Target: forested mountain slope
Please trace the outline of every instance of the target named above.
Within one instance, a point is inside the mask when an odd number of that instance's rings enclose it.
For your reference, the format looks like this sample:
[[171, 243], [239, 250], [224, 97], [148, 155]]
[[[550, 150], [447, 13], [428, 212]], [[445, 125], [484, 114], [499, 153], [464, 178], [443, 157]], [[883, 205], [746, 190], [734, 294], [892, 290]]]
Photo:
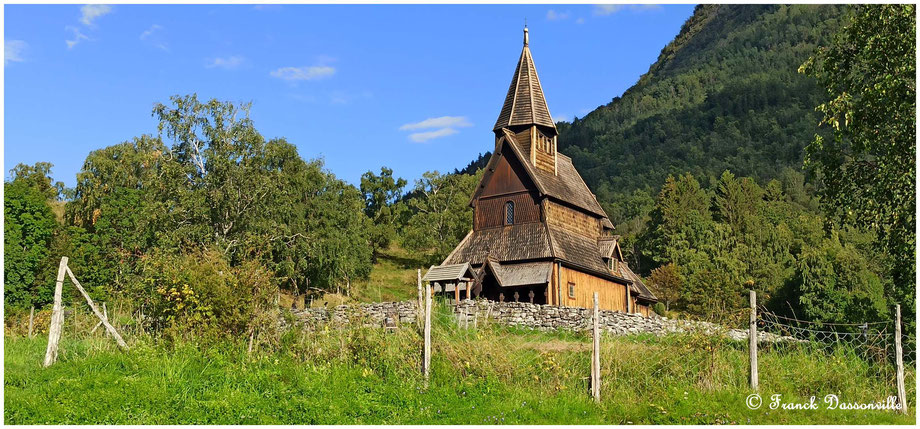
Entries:
[[801, 169], [804, 149], [818, 131], [819, 115], [814, 111], [824, 95], [815, 81], [797, 72], [798, 67], [821, 45], [826, 44], [844, 17], [845, 7], [806, 5], [701, 5], [684, 25], [677, 37], [662, 50], [658, 59], [634, 86], [608, 104], [571, 123], [559, 122], [559, 150], [569, 155], [585, 179], [608, 210], [616, 224], [637, 216], [625, 201], [637, 190], [644, 190], [643, 195], [655, 195], [668, 175], [689, 172], [705, 183], [714, 181], [725, 170], [762, 181], [777, 177], [784, 168]]

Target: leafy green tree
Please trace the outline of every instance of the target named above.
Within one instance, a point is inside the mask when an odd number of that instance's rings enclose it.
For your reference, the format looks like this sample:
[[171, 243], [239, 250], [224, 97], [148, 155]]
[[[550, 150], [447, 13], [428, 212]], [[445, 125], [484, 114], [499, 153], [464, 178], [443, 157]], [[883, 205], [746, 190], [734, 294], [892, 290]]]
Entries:
[[854, 7], [850, 21], [836, 36], [830, 46], [821, 48], [801, 66], [800, 71], [815, 78], [826, 90], [826, 101], [818, 106], [822, 125], [829, 125], [833, 131], [832, 139], [817, 135], [807, 149], [806, 165], [820, 172], [825, 186], [822, 195], [825, 208], [836, 219], [876, 231], [880, 243], [891, 257], [894, 295], [902, 305], [909, 319], [913, 319], [915, 303], [916, 115], [916, 15], [915, 5], [862, 5]]
[[10, 171], [11, 176], [25, 183], [29, 186], [37, 190], [49, 200], [59, 199], [64, 191], [64, 186], [62, 182], [53, 182], [51, 175], [52, 164], [47, 162], [38, 162], [31, 165], [19, 163]]
[[[248, 117], [248, 106], [213, 100], [202, 102], [194, 95], [173, 97], [171, 106], [157, 104], [153, 115], [160, 119], [160, 134], [170, 140], [168, 146], [158, 137], [146, 136], [90, 153], [78, 178], [74, 201], [68, 207], [68, 217], [74, 225], [69, 231], [81, 247], [72, 249], [73, 253], [84, 255], [96, 281], [122, 288], [135, 284], [143, 258], [158, 251], [192, 255], [215, 249], [234, 267], [253, 260], [274, 272], [277, 284], [299, 293], [310, 287], [332, 288], [368, 275], [370, 264], [366, 218], [360, 193], [323, 170], [322, 161], [306, 162], [298, 156], [296, 147], [283, 139], [264, 140]], [[150, 293], [142, 288], [136, 294]]]
[[407, 183], [405, 179], [393, 177], [393, 170], [382, 166], [379, 176], [370, 171], [368, 171], [362, 175], [360, 185], [361, 192], [364, 198], [365, 206], [364, 211], [373, 224], [370, 233], [370, 241], [374, 255], [381, 249], [385, 249], [396, 236], [397, 230], [406, 214], [405, 207], [399, 200]]
[[800, 257], [797, 263], [795, 277], [791, 280], [798, 289], [798, 303], [799, 313], [812, 320], [835, 323], [860, 322], [877, 321], [888, 312], [882, 280], [867, 267], [861, 254], [851, 246], [841, 244], [837, 237], [831, 237], [815, 248], [808, 248]]
[[24, 184], [14, 184], [8, 182], [4, 184], [5, 202], [4, 244], [5, 248], [4, 270], [5, 304], [16, 307], [27, 307], [34, 304], [42, 304], [45, 299], [38, 294], [38, 271], [42, 263], [49, 255], [49, 248], [55, 225], [54, 216], [43, 195], [39, 191]]
[[701, 245], [712, 241], [713, 221], [710, 208], [711, 200], [709, 195], [692, 175], [680, 175], [676, 180], [672, 175], [668, 177], [657, 198], [655, 208], [651, 213], [651, 220], [644, 240], [647, 244], [645, 253], [658, 265], [674, 262], [683, 267], [693, 253], [700, 249]]
[[472, 210], [468, 207], [469, 199], [481, 177], [482, 169], [474, 175], [460, 174], [450, 174], [442, 175], [435, 171], [424, 172], [422, 179], [418, 179], [408, 202], [409, 207], [413, 214], [409, 220], [403, 236], [404, 246], [408, 249], [424, 253], [429, 262], [434, 263], [443, 259], [472, 228]]
[[653, 289], [659, 300], [664, 302], [665, 311], [670, 311], [670, 305], [681, 298], [681, 289], [682, 283], [678, 268], [675, 264], [670, 263], [652, 270], [648, 280], [649, 284]]
[[[21, 308], [27, 308], [31, 305], [42, 305], [50, 301], [51, 295], [48, 285], [41, 285], [41, 270], [50, 256], [50, 249], [57, 224], [48, 200], [55, 195], [44, 179], [50, 170], [50, 164], [40, 162], [36, 169], [43, 170], [43, 165], [49, 167], [38, 175], [21, 173], [29, 170], [20, 165], [11, 172], [13, 176], [12, 181], [4, 183], [4, 286], [5, 305]], [[42, 180], [35, 180], [37, 176]]]
[[329, 174], [321, 192], [313, 203], [307, 217], [308, 235], [311, 244], [309, 248], [308, 273], [314, 287], [327, 290], [335, 288], [338, 292], [341, 286], [345, 286], [346, 293], [350, 295], [352, 281], [368, 277], [372, 264], [372, 258], [369, 233], [370, 221], [362, 212], [364, 204], [360, 191]]

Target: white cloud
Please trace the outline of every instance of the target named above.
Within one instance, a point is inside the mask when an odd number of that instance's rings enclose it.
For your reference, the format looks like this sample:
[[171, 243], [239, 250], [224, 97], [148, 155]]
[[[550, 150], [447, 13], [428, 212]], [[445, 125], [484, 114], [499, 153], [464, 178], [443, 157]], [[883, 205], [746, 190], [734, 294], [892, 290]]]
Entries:
[[290, 81], [305, 80], [313, 80], [325, 78], [332, 76], [337, 71], [334, 67], [322, 65], [322, 66], [287, 67], [283, 67], [270, 72], [270, 76], [277, 78]]
[[433, 129], [433, 130], [414, 133], [409, 134], [408, 138], [413, 142], [422, 143], [434, 139], [449, 136], [460, 132], [455, 128], [468, 127], [474, 125], [464, 116], [444, 116], [429, 118], [418, 122], [405, 124], [399, 127], [400, 130], [406, 131], [410, 130]]
[[82, 15], [80, 21], [85, 25], [91, 27], [93, 26], [93, 22], [98, 18], [111, 12], [112, 10], [111, 5], [96, 5], [88, 4], [81, 7], [81, 11]]
[[603, 4], [601, 5], [595, 5], [593, 12], [594, 15], [601, 16], [611, 15], [626, 9], [638, 12], [649, 10], [656, 10], [661, 8], [661, 5], [649, 4], [630, 5], [616, 4]]
[[231, 56], [227, 57], [217, 57], [210, 60], [206, 63], [206, 68], [220, 68], [230, 70], [235, 69], [242, 65], [245, 61], [245, 58], [241, 56]]
[[551, 8], [546, 15], [546, 19], [550, 21], [565, 20], [569, 18], [570, 14], [568, 11], [564, 12], [557, 12]]
[[139, 38], [155, 47], [164, 51], [169, 52], [169, 48], [167, 44], [163, 39], [163, 33], [164, 27], [154, 23], [150, 28], [141, 33]]
[[472, 125], [465, 116], [443, 116], [441, 117], [429, 118], [422, 121], [403, 125], [398, 129], [402, 130], [411, 130], [431, 128], [460, 127], [468, 127]]
[[409, 135], [409, 139], [414, 142], [421, 143], [426, 142], [433, 139], [444, 137], [455, 134], [458, 132], [456, 129], [450, 128], [442, 128], [437, 130], [417, 133], [413, 133]]
[[4, 65], [5, 65], [11, 62], [23, 62], [24, 60], [23, 56], [24, 52], [28, 47], [27, 43], [21, 40], [6, 40], [4, 44]]
[[141, 40], [145, 40], [149, 38], [156, 32], [163, 29], [163, 27], [159, 25], [155, 24], [148, 29], [141, 33], [140, 38]]
[[73, 40], [65, 40], [69, 50], [75, 46], [82, 40], [90, 40], [90, 38], [82, 33], [78, 27], [72, 26], [66, 26], [65, 29], [74, 32]]
[[610, 15], [615, 13], [621, 10], [625, 6], [620, 4], [604, 4], [602, 5], [595, 5], [593, 12], [594, 15], [602, 16], [606, 15]]

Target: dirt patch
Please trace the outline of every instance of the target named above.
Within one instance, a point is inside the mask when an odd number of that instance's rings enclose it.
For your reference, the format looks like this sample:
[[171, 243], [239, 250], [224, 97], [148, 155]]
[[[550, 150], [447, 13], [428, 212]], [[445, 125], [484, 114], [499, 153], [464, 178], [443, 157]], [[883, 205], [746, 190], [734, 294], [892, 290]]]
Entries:
[[529, 348], [541, 352], [586, 351], [591, 349], [591, 344], [578, 342], [571, 342], [554, 339], [546, 342], [528, 342], [522, 344], [522, 348]]

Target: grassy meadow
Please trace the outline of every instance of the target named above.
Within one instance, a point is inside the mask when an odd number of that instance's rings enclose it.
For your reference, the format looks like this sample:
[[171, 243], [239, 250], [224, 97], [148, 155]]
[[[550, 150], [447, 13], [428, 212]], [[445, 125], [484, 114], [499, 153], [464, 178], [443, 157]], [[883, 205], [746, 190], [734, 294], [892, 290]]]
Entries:
[[[108, 337], [66, 323], [59, 361], [49, 369], [40, 368], [47, 339], [8, 334], [4, 341], [4, 424], [402, 424], [415, 423], [448, 424], [773, 424], [796, 423], [833, 424], [913, 424], [915, 418], [890, 411], [792, 410], [748, 410], [747, 349], [743, 343], [699, 335], [604, 337], [602, 344], [602, 402], [595, 404], [588, 395], [590, 338], [584, 334], [561, 332], [546, 333], [481, 323], [474, 328], [458, 328], [442, 306], [434, 321], [432, 371], [428, 385], [419, 373], [422, 339], [413, 325], [390, 333], [377, 328], [322, 329], [315, 331], [293, 329], [248, 353], [246, 341], [199, 344], [192, 340], [168, 342], [142, 333], [129, 333], [130, 351], [120, 352]], [[828, 354], [801, 348], [760, 353], [760, 392], [765, 395], [780, 393], [788, 402], [835, 392], [843, 401], [875, 402], [895, 393], [894, 385], [878, 376], [876, 370], [861, 359], [843, 351]], [[915, 398], [913, 370], [908, 377], [908, 397]]]

